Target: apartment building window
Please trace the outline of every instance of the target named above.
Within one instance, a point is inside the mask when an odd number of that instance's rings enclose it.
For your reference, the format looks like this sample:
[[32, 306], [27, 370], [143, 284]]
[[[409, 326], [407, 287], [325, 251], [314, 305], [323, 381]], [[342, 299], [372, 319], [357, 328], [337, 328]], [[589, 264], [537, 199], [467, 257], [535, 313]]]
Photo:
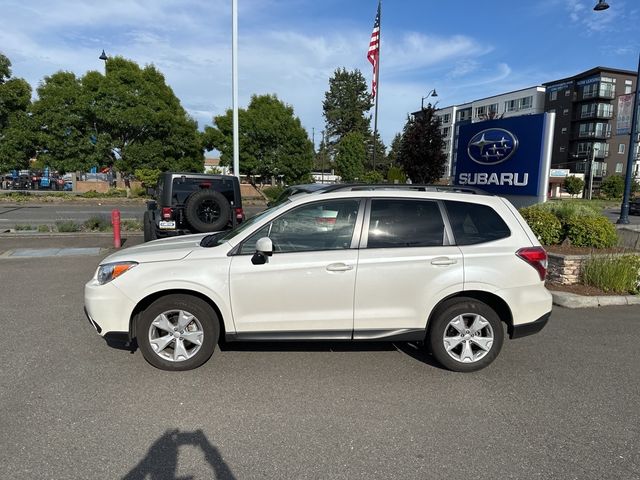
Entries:
[[488, 105], [488, 113], [493, 114], [497, 114], [498, 112], [498, 103], [496, 103]]
[[569, 109], [564, 109], [563, 111], [563, 115], [566, 116], [569, 114]]
[[442, 130], [442, 136], [444, 137], [448, 137], [449, 135], [449, 131], [450, 131], [449, 127], [443, 127]]
[[558, 100], [557, 99], [557, 90], [555, 90], [550, 92], [549, 100], [552, 101]]
[[567, 97], [571, 95], [571, 91], [568, 89], [566, 90], [565, 91], [565, 97]]
[[591, 98], [596, 96], [598, 91], [598, 83], [589, 83], [591, 84], [584, 85], [582, 89], [582, 94], [583, 98]]
[[522, 109], [527, 109], [532, 107], [532, 103], [533, 97], [531, 96], [526, 96], [528, 97], [524, 97], [519, 100], [519, 108]]
[[630, 80], [625, 80], [625, 94], [629, 94], [632, 93], [632, 81]]
[[518, 106], [517, 100], [513, 99], [515, 100], [510, 100], [505, 102], [505, 111], [510, 112], [516, 111]]
[[620, 143], [618, 149], [618, 154], [624, 154], [625, 152], [625, 145], [624, 143]]
[[562, 134], [566, 134], [568, 132], [568, 128], [567, 127], [563, 127], [561, 131]]
[[548, 113], [556, 113], [556, 109], [550, 109], [549, 108]]
[[617, 164], [616, 162], [615, 173], [622, 173], [623, 169], [623, 163], [619, 162]]
[[608, 98], [615, 98], [615, 85], [611, 79], [607, 79], [607, 81], [603, 78], [599, 85], [599, 93], [601, 97]]
[[487, 111], [486, 108], [486, 106], [479, 106], [481, 107], [476, 107], [475, 112], [475, 117], [477, 118], [485, 116]]
[[442, 116], [442, 123], [447, 124], [450, 122], [450, 114], [447, 113]]
[[563, 153], [566, 151], [566, 147], [564, 146], [560, 146], [559, 149], [560, 152]]

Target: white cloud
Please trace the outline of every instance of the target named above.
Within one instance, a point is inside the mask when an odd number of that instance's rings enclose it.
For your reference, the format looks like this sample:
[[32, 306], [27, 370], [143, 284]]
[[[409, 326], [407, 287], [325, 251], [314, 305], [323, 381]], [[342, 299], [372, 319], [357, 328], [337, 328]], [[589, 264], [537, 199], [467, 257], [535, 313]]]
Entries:
[[[194, 1], [115, 0], [106, 2], [85, 2], [81, 0], [57, 0], [52, 3], [35, 0], [26, 5], [16, 2], [7, 5], [0, 20], [0, 49], [12, 59], [15, 75], [25, 77], [35, 87], [44, 76], [59, 70], [70, 70], [81, 76], [88, 70], [102, 70], [104, 64], [97, 58], [104, 47], [108, 55], [120, 55], [144, 65], [152, 63], [160, 69], [187, 111], [203, 126], [231, 106], [230, 2], [226, 0]], [[329, 79], [335, 69], [343, 66], [349, 69], [360, 68], [370, 83], [371, 68], [365, 56], [370, 32], [370, 22], [363, 22], [360, 30], [337, 27], [331, 24], [310, 33], [293, 21], [287, 28], [269, 29], [268, 5], [257, 0], [243, 0], [240, 13], [239, 52], [239, 85], [241, 106], [247, 104], [252, 94], [273, 93], [292, 106], [309, 132], [314, 128], [318, 134], [323, 129], [322, 103]], [[386, 143], [402, 129], [408, 113], [416, 110], [422, 96], [431, 88], [446, 92], [442, 79], [446, 75], [470, 86], [495, 82], [510, 75], [509, 66], [484, 67], [482, 58], [493, 49], [466, 35], [437, 36], [387, 30], [383, 39], [380, 84], [379, 129]]]

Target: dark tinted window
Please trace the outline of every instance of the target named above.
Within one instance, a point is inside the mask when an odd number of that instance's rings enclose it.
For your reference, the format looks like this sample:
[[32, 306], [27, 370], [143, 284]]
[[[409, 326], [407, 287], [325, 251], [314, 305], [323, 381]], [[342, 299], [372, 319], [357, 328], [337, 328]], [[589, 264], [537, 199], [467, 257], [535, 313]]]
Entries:
[[444, 236], [444, 225], [437, 202], [406, 199], [374, 199], [372, 203], [367, 248], [417, 247], [434, 246], [443, 246]]
[[472, 203], [463, 202], [445, 201], [446, 207], [455, 239], [456, 245], [468, 245], [492, 241], [508, 237], [512, 234], [508, 227], [499, 215], [489, 206]]

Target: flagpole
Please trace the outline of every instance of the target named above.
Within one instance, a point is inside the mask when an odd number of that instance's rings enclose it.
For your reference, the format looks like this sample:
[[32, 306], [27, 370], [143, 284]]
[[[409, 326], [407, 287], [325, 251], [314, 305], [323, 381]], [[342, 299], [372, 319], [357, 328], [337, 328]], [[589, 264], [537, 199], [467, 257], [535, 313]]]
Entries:
[[378, 35], [379, 33], [378, 46], [378, 56], [376, 64], [375, 79], [376, 88], [375, 97], [374, 124], [373, 143], [372, 141], [373, 151], [373, 170], [375, 173], [376, 167], [376, 142], [377, 130], [378, 110], [379, 88], [379, 77], [381, 50], [381, 1], [379, 0], [379, 5], [378, 10], [380, 13]]

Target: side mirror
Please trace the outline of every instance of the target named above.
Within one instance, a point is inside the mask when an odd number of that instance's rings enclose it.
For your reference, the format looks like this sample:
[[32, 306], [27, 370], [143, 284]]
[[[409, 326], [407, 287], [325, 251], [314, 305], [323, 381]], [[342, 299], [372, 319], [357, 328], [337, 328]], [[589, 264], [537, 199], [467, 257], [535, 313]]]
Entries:
[[268, 257], [273, 254], [273, 245], [271, 239], [267, 237], [264, 237], [259, 239], [256, 243], [256, 251], [251, 259], [252, 264], [257, 265], [262, 265], [268, 263]]

